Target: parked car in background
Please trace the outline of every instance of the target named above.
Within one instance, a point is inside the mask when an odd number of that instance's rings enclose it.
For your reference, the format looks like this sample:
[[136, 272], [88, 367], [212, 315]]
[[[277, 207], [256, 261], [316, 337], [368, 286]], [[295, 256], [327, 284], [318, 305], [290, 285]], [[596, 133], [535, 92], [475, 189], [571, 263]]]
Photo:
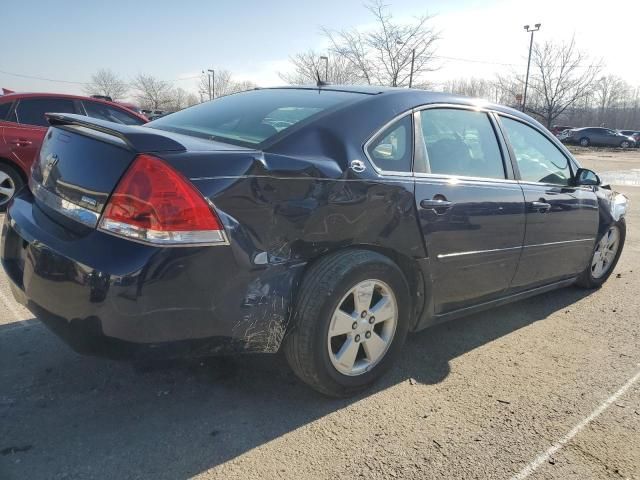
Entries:
[[640, 147], [640, 131], [636, 130], [619, 130], [619, 132], [623, 135], [628, 136], [634, 139], [636, 143], [635, 147]]
[[142, 109], [138, 106], [132, 103], [117, 100], [113, 101], [112, 97], [105, 95], [91, 95], [91, 98], [93, 98], [115, 103], [124, 107], [144, 117], [148, 120], [148, 118], [143, 113]]
[[562, 132], [572, 129], [575, 127], [569, 126], [553, 125], [550, 131], [556, 136], [557, 136]]
[[352, 395], [373, 384], [401, 354], [407, 333], [487, 308], [577, 283], [584, 288], [600, 287], [611, 274], [624, 246], [626, 197], [601, 184], [597, 174], [582, 167], [546, 128], [520, 111], [453, 95], [408, 89], [358, 86], [335, 86], [323, 88], [269, 88], [230, 95], [186, 109], [139, 127], [62, 113], [49, 115], [51, 127], [32, 172], [30, 187], [15, 196], [3, 225], [0, 256], [15, 298], [80, 352], [119, 357], [203, 356], [228, 353], [275, 353], [282, 347], [294, 373], [318, 391], [335, 396]]
[[54, 112], [84, 115], [98, 119], [125, 125], [141, 125], [147, 122], [146, 118], [115, 103], [89, 97], [43, 93], [11, 93], [0, 97], [0, 211], [3, 211], [17, 190], [26, 183], [32, 165], [40, 148], [49, 125], [45, 116], [46, 112]]
[[605, 146], [625, 148], [636, 147], [636, 141], [631, 137], [622, 134], [614, 130], [600, 127], [585, 127], [583, 128], [573, 129], [562, 132], [559, 137], [562, 142], [572, 144], [577, 144], [584, 147], [591, 146]]

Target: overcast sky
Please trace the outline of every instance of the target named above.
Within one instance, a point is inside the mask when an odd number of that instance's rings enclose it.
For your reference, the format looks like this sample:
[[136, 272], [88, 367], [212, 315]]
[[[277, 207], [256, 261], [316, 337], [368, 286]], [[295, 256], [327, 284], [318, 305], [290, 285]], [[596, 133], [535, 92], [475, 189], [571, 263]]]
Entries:
[[[82, 93], [83, 85], [98, 68], [109, 68], [127, 80], [139, 73], [151, 74], [194, 92], [197, 74], [204, 68], [226, 68], [240, 79], [250, 80], [262, 86], [282, 84], [277, 73], [289, 69], [288, 56], [312, 48], [322, 52], [326, 45], [320, 32], [321, 25], [336, 29], [354, 27], [366, 28], [372, 19], [360, 0], [324, 0], [309, 2], [300, 0], [176, 1], [155, 0], [53, 1], [22, 0], [11, 4], [11, 8], [1, 8], [0, 86], [23, 91], [50, 91]], [[423, 78], [437, 84], [449, 79], [472, 76], [492, 78], [498, 73], [525, 69], [529, 37], [523, 30], [523, 24], [542, 23], [542, 30], [535, 35], [537, 40], [568, 40], [574, 35], [579, 48], [588, 52], [595, 59], [604, 59], [607, 73], [618, 75], [634, 85], [640, 85], [640, 58], [638, 54], [638, 0], [607, 2], [588, 0], [451, 0], [447, 1], [387, 0], [396, 19], [406, 19], [425, 13], [434, 15], [433, 26], [443, 34], [437, 50], [440, 69]], [[65, 83], [19, 77], [8, 73], [74, 82]]]

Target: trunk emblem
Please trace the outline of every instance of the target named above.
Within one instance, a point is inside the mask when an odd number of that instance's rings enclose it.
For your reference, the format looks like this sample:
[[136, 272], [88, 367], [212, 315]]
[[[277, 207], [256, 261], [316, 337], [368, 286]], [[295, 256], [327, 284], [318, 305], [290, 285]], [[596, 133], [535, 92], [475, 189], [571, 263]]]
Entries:
[[54, 153], [49, 153], [45, 158], [44, 165], [42, 168], [42, 184], [46, 184], [47, 180], [50, 175], [52, 168], [59, 162], [59, 157]]

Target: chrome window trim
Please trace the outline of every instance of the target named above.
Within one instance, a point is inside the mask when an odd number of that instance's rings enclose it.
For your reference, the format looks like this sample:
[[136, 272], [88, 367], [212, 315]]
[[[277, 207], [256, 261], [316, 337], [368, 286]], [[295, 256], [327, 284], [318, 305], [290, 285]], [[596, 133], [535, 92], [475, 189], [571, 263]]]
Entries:
[[387, 175], [411, 177], [413, 176], [413, 165], [415, 157], [415, 128], [413, 125], [413, 118], [411, 118], [412, 126], [412, 147], [410, 171], [406, 172], [402, 171], [393, 171], [381, 169], [370, 156], [368, 150], [369, 146], [377, 139], [379, 135], [396, 122], [412, 114], [413, 109], [411, 109], [395, 116], [376, 131], [368, 139], [363, 146], [364, 154], [372, 167], [380, 175]]

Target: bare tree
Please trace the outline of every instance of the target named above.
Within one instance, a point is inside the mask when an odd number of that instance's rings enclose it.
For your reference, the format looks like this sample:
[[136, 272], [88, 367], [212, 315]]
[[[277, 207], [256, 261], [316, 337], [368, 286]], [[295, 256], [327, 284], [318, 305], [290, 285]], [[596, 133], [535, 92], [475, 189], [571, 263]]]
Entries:
[[535, 44], [532, 53], [532, 74], [529, 87], [532, 94], [526, 108], [531, 112], [542, 118], [547, 127], [551, 127], [552, 123], [569, 108], [573, 106], [592, 93], [594, 82], [602, 69], [602, 62], [594, 62], [585, 54], [576, 48], [573, 38], [569, 43], [560, 43], [546, 42], [542, 44]]
[[431, 16], [425, 14], [408, 23], [400, 23], [395, 20], [382, 0], [373, 0], [365, 6], [373, 15], [376, 25], [373, 29], [362, 32], [355, 29], [335, 31], [323, 27], [323, 32], [329, 41], [333, 54], [346, 60], [357, 73], [358, 78], [365, 83], [395, 86], [407, 86], [410, 82], [412, 62], [414, 79], [427, 72], [435, 70], [434, 61], [435, 48], [440, 36], [430, 25]]
[[321, 55], [310, 49], [309, 51], [291, 56], [290, 61], [293, 65], [293, 72], [289, 73], [279, 73], [280, 78], [284, 81], [292, 85], [315, 84], [319, 78], [332, 84], [353, 84], [362, 83], [362, 79], [357, 70], [349, 60], [345, 57], [332, 54], [326, 55], [327, 60], [321, 59]]
[[85, 93], [89, 95], [98, 95], [107, 96], [114, 100], [119, 100], [123, 99], [127, 96], [129, 89], [129, 84], [125, 82], [113, 72], [108, 69], [101, 69], [91, 76], [91, 83], [84, 88]]
[[[213, 84], [210, 85], [209, 72], [203, 72], [198, 82], [197, 88], [202, 101], [210, 99], [224, 96], [246, 90], [256, 88], [255, 83], [248, 81], [238, 81], [234, 80], [231, 72], [224, 69], [215, 69], [213, 77]], [[211, 92], [209, 89], [211, 85]]]
[[498, 89], [494, 82], [484, 79], [472, 77], [467, 78], [457, 79], [445, 82], [443, 91], [466, 96], [493, 100], [497, 102], [497, 91]]
[[172, 102], [172, 89], [170, 83], [156, 78], [150, 75], [140, 74], [132, 81], [132, 87], [136, 92], [135, 97], [142, 108], [149, 109], [164, 109], [169, 107]]

